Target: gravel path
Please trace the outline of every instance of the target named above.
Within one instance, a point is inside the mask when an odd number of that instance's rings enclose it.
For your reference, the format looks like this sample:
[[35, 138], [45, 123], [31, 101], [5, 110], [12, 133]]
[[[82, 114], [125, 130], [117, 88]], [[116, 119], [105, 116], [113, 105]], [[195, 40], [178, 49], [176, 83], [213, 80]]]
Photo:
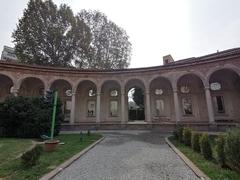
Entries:
[[164, 141], [164, 135], [145, 131], [146, 132], [138, 131], [123, 131], [121, 132], [111, 132], [105, 133], [105, 139], [86, 154], [76, 161], [66, 169], [57, 175], [54, 179], [57, 180], [193, 180], [198, 179], [195, 175], [184, 163], [170, 148]]

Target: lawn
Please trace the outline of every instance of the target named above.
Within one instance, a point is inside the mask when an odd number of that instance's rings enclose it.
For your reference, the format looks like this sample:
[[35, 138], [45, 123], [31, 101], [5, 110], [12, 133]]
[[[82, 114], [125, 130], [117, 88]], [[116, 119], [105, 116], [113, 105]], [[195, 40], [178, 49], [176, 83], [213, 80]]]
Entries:
[[[204, 159], [202, 155], [193, 151], [190, 147], [185, 146], [184, 144], [180, 143], [172, 137], [170, 137], [169, 140], [184, 154], [200, 169], [208, 176], [213, 180], [235, 180], [240, 179], [240, 174], [237, 173], [231, 170], [226, 169], [222, 169], [219, 165], [217, 165], [215, 160], [209, 161]], [[213, 150], [213, 155], [217, 154], [214, 151]]]
[[88, 136], [84, 134], [81, 142], [79, 134], [70, 134], [68, 135], [61, 135], [57, 137], [60, 141], [65, 143], [64, 145], [60, 145], [56, 151], [52, 152], [43, 152], [37, 165], [27, 169], [22, 166], [20, 161], [19, 155], [31, 146], [32, 142], [31, 140], [21, 139], [0, 138], [0, 148], [1, 152], [0, 156], [1, 160], [0, 167], [0, 178], [15, 180], [25, 180], [29, 179], [33, 180], [38, 179], [45, 174], [50, 171], [63, 162], [79, 152], [94, 142], [102, 137], [100, 134], [92, 134]]

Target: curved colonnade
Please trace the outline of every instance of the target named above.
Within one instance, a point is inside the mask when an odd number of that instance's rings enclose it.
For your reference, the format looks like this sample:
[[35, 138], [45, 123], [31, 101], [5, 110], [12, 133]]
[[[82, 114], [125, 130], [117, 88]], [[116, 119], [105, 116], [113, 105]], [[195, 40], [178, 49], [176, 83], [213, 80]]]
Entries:
[[48, 90], [57, 90], [63, 103], [63, 109], [65, 114], [66, 122], [73, 125], [86, 123], [99, 124], [107, 123], [124, 124], [128, 123], [128, 91], [132, 88], [137, 87], [142, 89], [144, 93], [145, 116], [145, 120], [148, 124], [185, 122], [190, 123], [196, 123], [203, 122], [207, 123], [228, 122], [240, 122], [240, 112], [238, 108], [240, 101], [240, 50], [227, 54], [222, 53], [179, 61], [162, 66], [154, 67], [107, 71], [87, 70], [81, 70], [35, 66], [14, 63], [0, 62], [0, 101], [3, 101], [11, 92], [20, 96], [41, 96]]

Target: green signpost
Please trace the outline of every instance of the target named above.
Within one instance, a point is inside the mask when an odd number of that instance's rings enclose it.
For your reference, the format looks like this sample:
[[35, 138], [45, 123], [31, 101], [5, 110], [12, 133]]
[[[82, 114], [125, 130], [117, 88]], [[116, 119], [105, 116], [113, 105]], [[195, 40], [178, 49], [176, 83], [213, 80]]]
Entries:
[[57, 101], [58, 93], [56, 90], [54, 93], [54, 99], [53, 110], [52, 117], [51, 132], [51, 139], [53, 139], [54, 133], [55, 122], [56, 114]]

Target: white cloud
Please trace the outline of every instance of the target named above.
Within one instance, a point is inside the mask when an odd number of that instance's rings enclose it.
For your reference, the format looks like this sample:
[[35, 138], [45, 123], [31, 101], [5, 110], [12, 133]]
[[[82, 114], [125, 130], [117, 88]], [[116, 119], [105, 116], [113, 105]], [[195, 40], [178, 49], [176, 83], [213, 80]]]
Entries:
[[[54, 0], [56, 4], [67, 3], [76, 14], [81, 9], [97, 9], [106, 14], [114, 22], [127, 31], [133, 46], [133, 53], [130, 67], [141, 67], [158, 65], [162, 64], [162, 55], [172, 54], [173, 58], [177, 60], [194, 56], [204, 55], [208, 53], [216, 52], [217, 49], [221, 50], [230, 48], [240, 46], [240, 12], [238, 9], [240, 6], [240, 0], [203, 0], [199, 1], [185, 0], [123, 0], [119, 1], [107, 0]], [[22, 16], [23, 8], [26, 7], [27, 0], [15, 1], [12, 4], [10, 0], [2, 0], [0, 10], [1, 35], [0, 42], [0, 48], [4, 45], [11, 45], [11, 34], [17, 23], [17, 19]]]

